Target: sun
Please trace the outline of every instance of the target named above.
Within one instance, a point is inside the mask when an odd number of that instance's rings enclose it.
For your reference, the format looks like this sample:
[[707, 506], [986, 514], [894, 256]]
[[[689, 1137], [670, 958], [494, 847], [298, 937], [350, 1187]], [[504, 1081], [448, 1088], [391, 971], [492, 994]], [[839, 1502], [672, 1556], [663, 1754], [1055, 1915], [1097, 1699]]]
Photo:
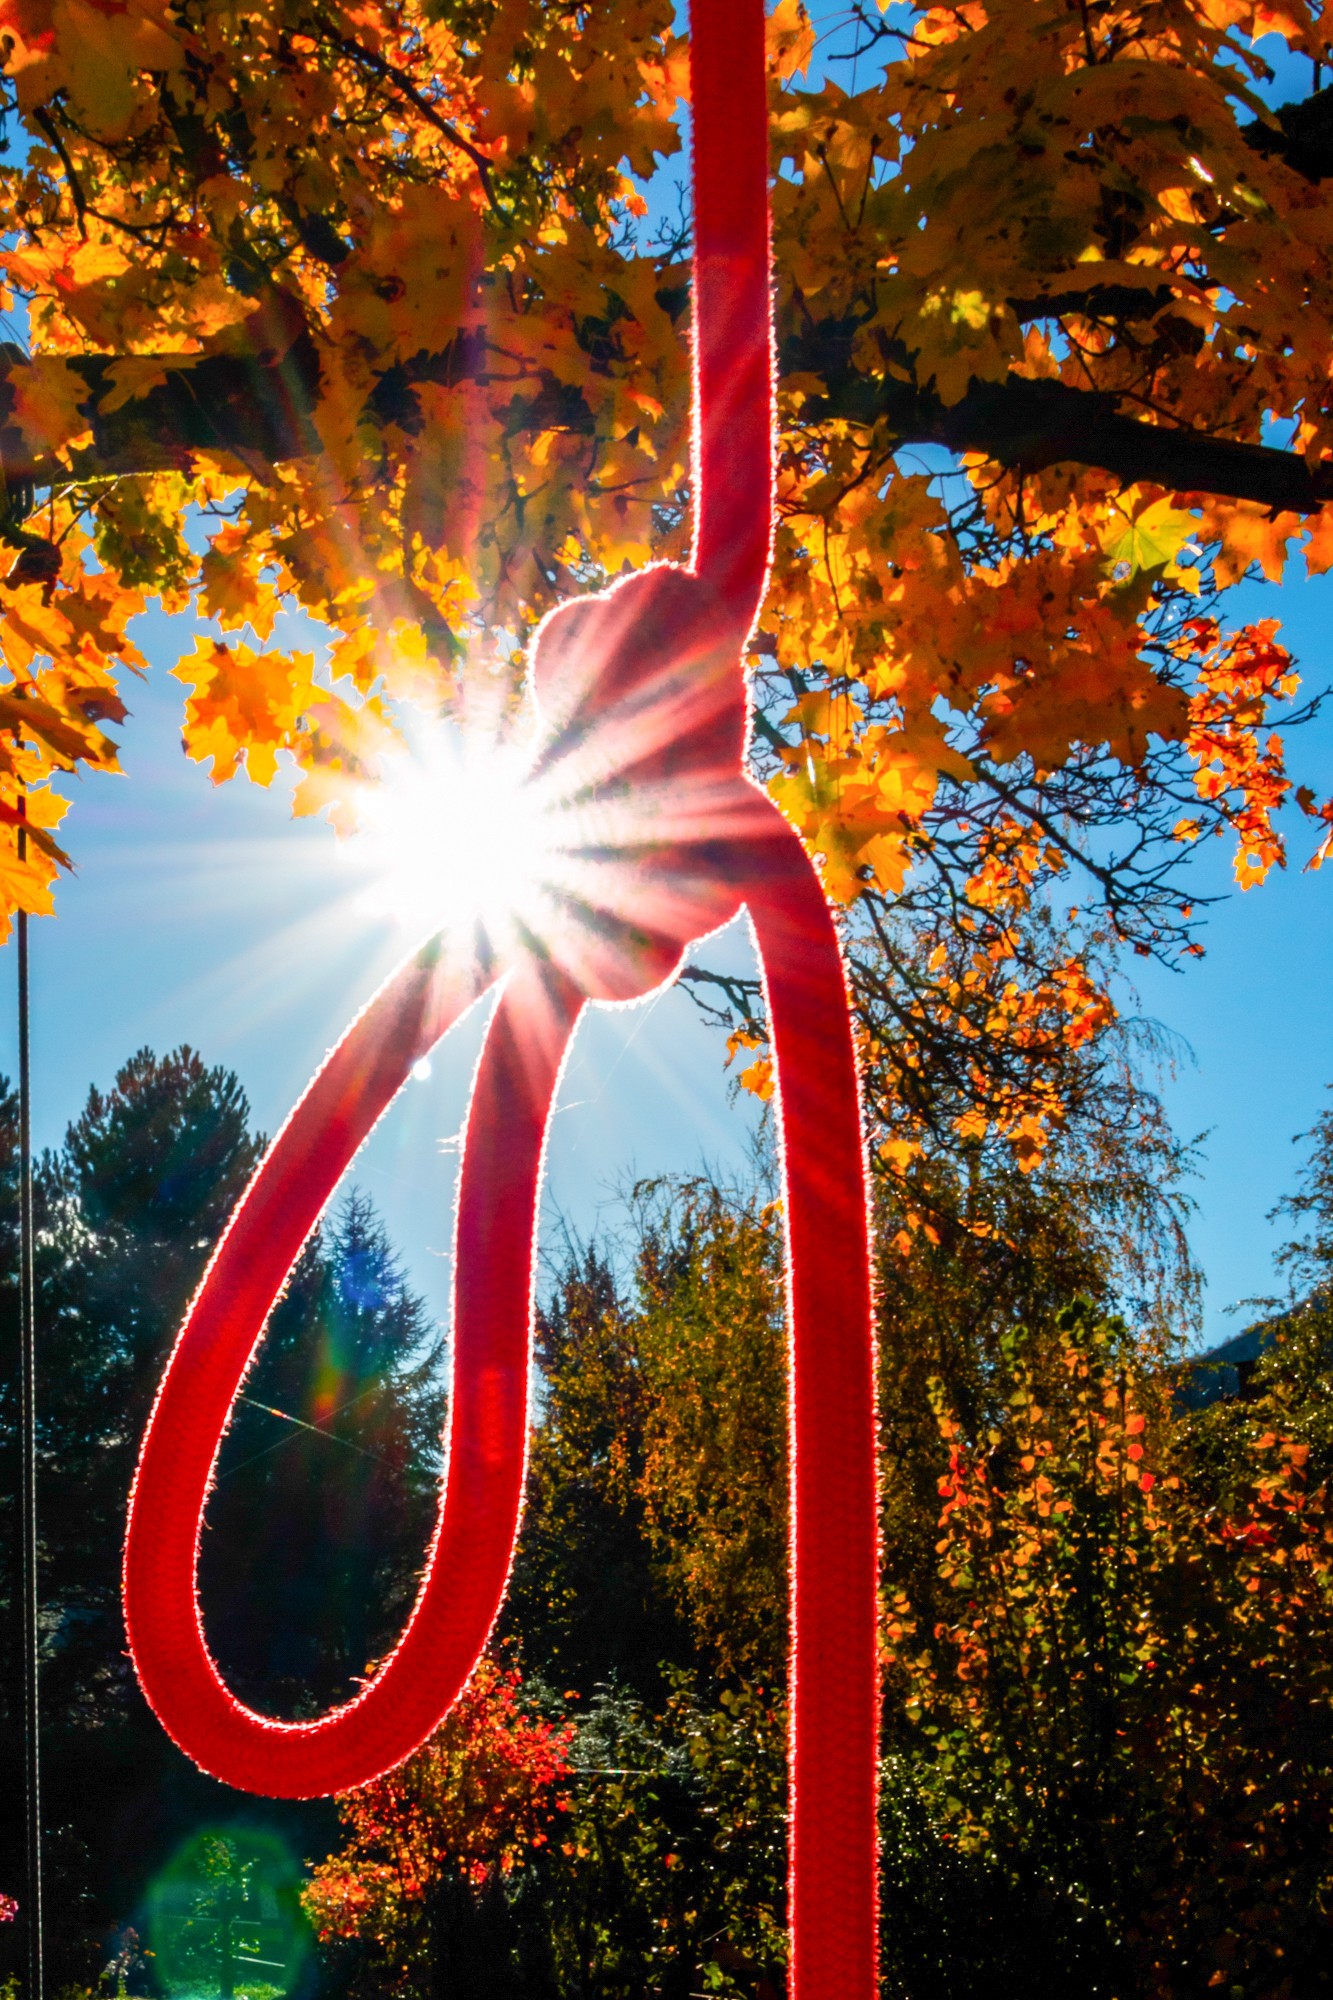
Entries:
[[556, 869], [555, 823], [538, 785], [531, 781], [522, 748], [455, 726], [440, 725], [414, 731], [409, 748], [385, 758], [381, 781], [368, 788], [359, 807], [360, 829], [350, 840], [348, 858], [369, 877], [363, 901], [419, 936], [484, 929], [493, 945], [502, 949], [519, 933], [536, 929], [544, 890]]

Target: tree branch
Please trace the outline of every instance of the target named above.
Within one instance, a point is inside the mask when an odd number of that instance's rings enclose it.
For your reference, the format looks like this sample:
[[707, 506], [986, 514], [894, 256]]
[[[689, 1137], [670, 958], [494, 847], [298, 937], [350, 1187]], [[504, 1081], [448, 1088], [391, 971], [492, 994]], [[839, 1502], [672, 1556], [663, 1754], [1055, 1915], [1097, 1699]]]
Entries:
[[398, 67], [354, 40], [334, 33], [330, 35], [331, 42], [345, 54], [391, 84], [416, 111], [469, 159], [476, 171], [490, 206], [497, 207], [489, 162], [485, 156], [465, 138], [454, 123], [444, 117], [421, 93], [408, 75]]
[[[932, 397], [914, 392], [911, 409], [904, 409], [904, 442], [935, 442], [956, 451], [982, 451], [1004, 466], [1034, 471], [1064, 461], [1109, 471], [1129, 484], [1148, 482], [1178, 493], [1200, 492], [1308, 515], [1333, 498], [1333, 465], [1313, 470], [1299, 454], [1167, 425], [1148, 423], [1121, 413], [1116, 395], [1078, 390], [1059, 382], [1012, 377], [1000, 384], [973, 382], [960, 403], [946, 409]], [[893, 421], [892, 396], [884, 413]]]
[[783, 369], [823, 375], [829, 392], [806, 402], [804, 416], [813, 423], [829, 418], [886, 426], [899, 445], [937, 444], [956, 452], [981, 452], [1007, 468], [1036, 471], [1063, 461], [1109, 471], [1129, 484], [1147, 482], [1178, 492], [1200, 492], [1308, 514], [1333, 499], [1333, 466], [1312, 470], [1301, 455], [1124, 415], [1116, 393], [1077, 389], [1058, 381], [1012, 376], [999, 383], [973, 381], [959, 402], [947, 406], [931, 391], [892, 375], [872, 376], [839, 364], [838, 348], [850, 348], [849, 332], [842, 326], [796, 337], [783, 344]]
[[1258, 119], [1241, 128], [1241, 135], [1251, 148], [1265, 157], [1276, 155], [1283, 157], [1291, 167], [1313, 183], [1333, 175], [1333, 86], [1313, 93], [1310, 97], [1281, 106], [1275, 111], [1276, 127]]
[[[1333, 499], [1333, 465], [1313, 469], [1296, 453], [1143, 420], [1123, 413], [1115, 393], [1076, 389], [1060, 382], [1012, 377], [1000, 383], [973, 382], [961, 401], [946, 407], [934, 393], [890, 375], [866, 375], [847, 364], [850, 336], [845, 328], [824, 326], [783, 342], [783, 369], [821, 374], [828, 393], [805, 404], [806, 420], [834, 418], [885, 426], [900, 446], [935, 444], [956, 452], [982, 452], [1003, 466], [1033, 471], [1064, 462], [1102, 469], [1125, 481], [1254, 502], [1307, 515]], [[319, 356], [310, 334], [277, 327], [273, 306], [251, 316], [251, 352], [204, 356], [183, 367], [179, 356], [162, 357], [167, 381], [108, 415], [99, 408], [114, 355], [75, 356], [67, 363], [87, 381], [93, 445], [78, 456], [77, 476], [92, 478], [181, 468], [195, 452], [223, 452], [272, 465], [318, 455], [321, 446], [311, 418], [319, 391]], [[420, 383], [492, 378], [505, 372], [505, 361], [479, 336], [464, 336], [437, 353], [421, 353], [383, 373], [370, 396], [369, 413], [410, 430], [421, 420], [414, 389]], [[12, 422], [14, 375], [27, 363], [0, 353], [0, 455], [9, 490], [67, 480], [64, 469], [33, 454]], [[553, 379], [531, 378], [518, 420], [523, 429], [592, 430], [591, 413], [577, 389]]]

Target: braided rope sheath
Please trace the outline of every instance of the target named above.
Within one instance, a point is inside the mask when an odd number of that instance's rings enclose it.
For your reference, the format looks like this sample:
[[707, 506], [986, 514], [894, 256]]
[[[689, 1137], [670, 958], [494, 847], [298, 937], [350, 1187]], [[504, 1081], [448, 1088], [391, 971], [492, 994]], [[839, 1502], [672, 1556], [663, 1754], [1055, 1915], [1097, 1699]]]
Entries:
[[828, 905], [804, 850], [793, 833], [781, 853], [781, 866], [751, 888], [749, 906], [761, 958], [775, 1056], [787, 1253], [791, 1545], [789, 1991], [794, 2000], [871, 2000], [877, 1992], [878, 1553], [873, 1331], [860, 1102], [844, 970]]
[[427, 949], [393, 976], [343, 1038], [290, 1116], [230, 1221], [186, 1318], [150, 1420], [131, 1501], [123, 1580], [131, 1651], [144, 1691], [170, 1735], [202, 1767], [236, 1787], [272, 1796], [313, 1797], [357, 1785], [411, 1755], [458, 1696], [486, 1641], [507, 1581], [526, 1465], [533, 1240], [542, 1148], [559, 1072], [582, 1001], [564, 982], [522, 965], [509, 974], [489, 1029], [468, 1112], [455, 1245], [456, 1266], [480, 1278], [457, 1288], [447, 1477], [421, 1593], [397, 1650], [356, 1700], [312, 1722], [280, 1723], [243, 1707], [224, 1686], [207, 1651], [196, 1600], [198, 1542], [217, 1451], [236, 1395], [276, 1296], [347, 1164], [412, 1070], [476, 996], [473, 970]]
[[199, 1537], [220, 1440], [276, 1296], [344, 1170], [413, 1068], [496, 975], [473, 949], [437, 939], [396, 971], [318, 1071], [242, 1198], [188, 1312], [149, 1421], [130, 1507], [124, 1578], [129, 1643], [146, 1696], [179, 1746], [219, 1779], [268, 1796], [315, 1796], [363, 1783], [410, 1755], [448, 1711], [485, 1645], [508, 1580], [526, 1464], [535, 1219], [545, 1138], [561, 1068], [585, 1001], [637, 998], [674, 975], [686, 947], [748, 905], [761, 957], [774, 1043], [788, 1256], [792, 1567], [790, 1981], [792, 2000], [871, 2000], [876, 1990], [876, 1520], [873, 1347], [864, 1152], [847, 989], [830, 909], [797, 836], [743, 771], [746, 718], [743, 654], [764, 596], [770, 552], [774, 418], [769, 288], [766, 91], [762, 0], [693, 0], [696, 546], [688, 571], [661, 564], [550, 614], [534, 641], [531, 676], [542, 724], [533, 768], [591, 815], [577, 915], [562, 907], [506, 972], [475, 1076], [464, 1146], [455, 1243], [454, 1385], [439, 1519], [416, 1606], [394, 1654], [354, 1701], [311, 1722], [281, 1723], [244, 1708], [223, 1684], [207, 1651], [195, 1592]]

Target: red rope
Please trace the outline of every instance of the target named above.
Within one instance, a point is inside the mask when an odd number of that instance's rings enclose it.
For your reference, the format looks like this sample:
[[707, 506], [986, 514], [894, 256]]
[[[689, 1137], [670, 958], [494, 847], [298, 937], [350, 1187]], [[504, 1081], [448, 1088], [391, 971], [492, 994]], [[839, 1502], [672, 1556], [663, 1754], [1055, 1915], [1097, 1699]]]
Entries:
[[763, 601], [771, 552], [774, 408], [768, 196], [768, 124], [762, 0], [694, 0], [691, 8], [692, 176], [694, 224], [694, 460], [697, 484], [692, 567], [743, 612], [747, 637]]
[[446, 1713], [484, 1646], [505, 1588], [521, 1503], [526, 1450], [534, 1228], [544, 1137], [564, 1056], [584, 1000], [636, 998], [673, 975], [687, 946], [749, 906], [761, 956], [774, 1042], [788, 1253], [792, 1537], [790, 1992], [796, 2000], [870, 2000], [876, 1989], [876, 1523], [873, 1348], [863, 1144], [847, 989], [830, 910], [797, 837], [743, 771], [747, 705], [742, 659], [763, 597], [771, 548], [773, 424], [763, 0], [694, 0], [696, 539], [690, 570], [658, 565], [550, 614], [534, 642], [531, 671], [542, 723], [533, 776], [573, 813], [569, 878], [551, 900], [535, 946], [509, 970], [478, 1066], [465, 1141], [457, 1223], [454, 1370], [447, 1477], [420, 1597], [395, 1653], [355, 1701], [312, 1722], [280, 1723], [242, 1707], [224, 1686], [207, 1652], [196, 1599], [198, 1540], [220, 1438], [276, 1296], [342, 1172], [408, 1075], [491, 976], [436, 941], [391, 978], [317, 1074], [243, 1196], [186, 1318], [148, 1426], [131, 1503], [124, 1572], [129, 1641], [145, 1693], [177, 1743], [218, 1778], [267, 1795], [314, 1796], [365, 1782], [410, 1754]]
[[427, 949], [394, 975], [336, 1048], [286, 1123], [230, 1221], [182, 1328], [149, 1423], [131, 1502], [123, 1578], [130, 1645], [144, 1690], [170, 1735], [203, 1767], [234, 1786], [272, 1796], [307, 1797], [347, 1789], [403, 1760], [434, 1729], [470, 1674], [485, 1643], [507, 1581], [526, 1462], [533, 1235], [542, 1146], [559, 1072], [582, 1001], [563, 981], [527, 964], [511, 973], [489, 1029], [467, 1119], [455, 1247], [456, 1267], [481, 1279], [457, 1287], [447, 1483], [420, 1596], [397, 1650], [357, 1700], [312, 1722], [280, 1723], [243, 1707], [224, 1686], [207, 1651], [196, 1600], [197, 1545], [218, 1446], [271, 1306], [345, 1167], [411, 1071], [476, 995], [473, 972]]
[[869, 2000], [877, 1991], [877, 1876], [876, 1787], [878, 1750], [877, 1589], [878, 1563], [873, 1331], [860, 1105], [845, 978], [834, 927], [821, 887], [799, 842], [789, 833], [778, 868], [750, 890], [749, 905], [761, 954], [776, 1062], [788, 1255], [791, 1563], [789, 1928], [791, 1947], [790, 1994], [798, 2000]]

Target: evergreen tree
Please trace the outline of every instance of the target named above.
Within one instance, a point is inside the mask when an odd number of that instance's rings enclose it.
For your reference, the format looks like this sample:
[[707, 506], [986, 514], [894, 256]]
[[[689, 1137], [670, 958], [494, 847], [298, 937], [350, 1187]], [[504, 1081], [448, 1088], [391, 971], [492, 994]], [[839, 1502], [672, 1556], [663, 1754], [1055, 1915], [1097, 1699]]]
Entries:
[[642, 1482], [648, 1390], [641, 1368], [637, 1320], [624, 1300], [605, 1252], [594, 1245], [572, 1252], [538, 1321], [537, 1353], [542, 1395], [541, 1419], [533, 1435], [524, 1517], [501, 1629], [520, 1638], [525, 1655], [569, 1690], [588, 1696], [603, 1682], [621, 1682], [649, 1693], [660, 1693], [663, 1662], [685, 1663], [690, 1653], [687, 1631], [653, 1560], [646, 1534]]
[[[237, 1796], [203, 1778], [172, 1745], [142, 1701], [127, 1654], [118, 1586], [126, 1504], [143, 1427], [182, 1315], [229, 1213], [262, 1152], [238, 1078], [184, 1047], [163, 1058], [141, 1049], [87, 1105], [36, 1172], [43, 1741], [55, 1978], [89, 1973], [98, 1929], [131, 1918], [154, 1870], [194, 1825], [236, 1817]], [[411, 1600], [430, 1525], [441, 1414], [441, 1340], [406, 1283], [369, 1201], [353, 1192], [310, 1240], [276, 1309], [224, 1446], [204, 1539], [201, 1593], [210, 1648], [239, 1694], [270, 1713], [306, 1712], [352, 1692], [351, 1679], [392, 1644]], [[16, 1603], [16, 1103], [0, 1083], [0, 1308], [4, 1315], [0, 1435], [6, 1562], [0, 1636], [4, 1651], [6, 1793], [20, 1797]], [[21, 1816], [12, 1813], [0, 1832], [0, 1888], [21, 1883]], [[322, 1837], [327, 1809], [277, 1808], [300, 1847]]]
[[308, 1714], [355, 1693], [355, 1681], [394, 1644], [415, 1598], [436, 1500], [443, 1407], [441, 1338], [407, 1282], [369, 1199], [354, 1190], [307, 1249], [277, 1311], [220, 1458], [201, 1567], [201, 1586], [219, 1665], [239, 1693], [270, 1713]]
[[161, 1059], [142, 1048], [120, 1070], [110, 1093], [94, 1088], [60, 1149], [43, 1157], [37, 1172], [40, 1507], [43, 1560], [42, 1601], [53, 1621], [45, 1683], [51, 1715], [97, 1727], [136, 1708], [120, 1612], [120, 1558], [127, 1498], [140, 1439], [181, 1317], [222, 1227], [263, 1149], [248, 1129], [249, 1107], [236, 1077], [184, 1047]]

